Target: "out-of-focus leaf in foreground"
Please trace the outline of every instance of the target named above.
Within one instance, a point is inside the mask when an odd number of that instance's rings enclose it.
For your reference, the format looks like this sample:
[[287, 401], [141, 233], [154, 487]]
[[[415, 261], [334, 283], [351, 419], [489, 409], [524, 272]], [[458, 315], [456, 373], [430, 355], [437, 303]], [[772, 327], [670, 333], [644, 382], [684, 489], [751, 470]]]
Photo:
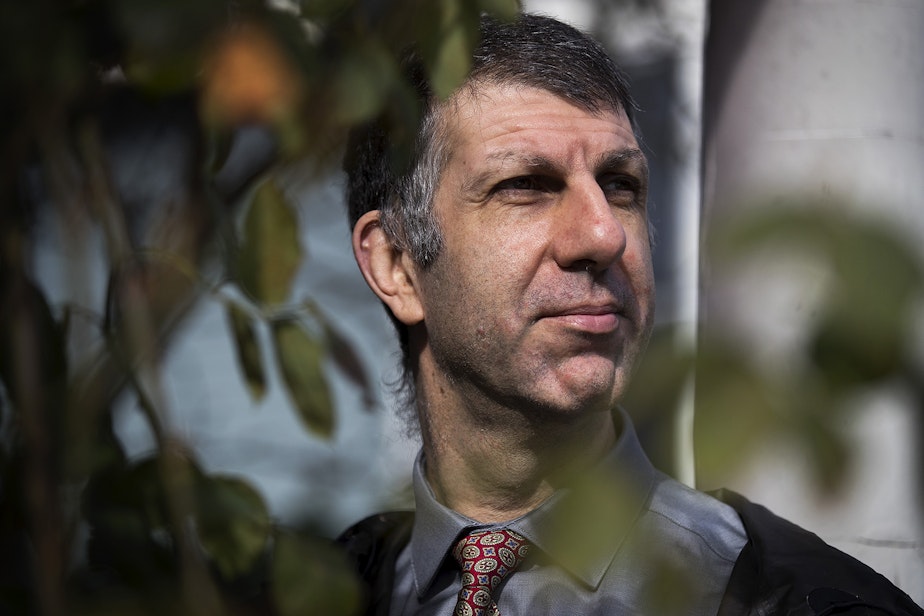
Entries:
[[262, 498], [256, 490], [244, 481], [230, 477], [209, 476], [201, 478], [197, 485], [197, 526], [201, 543], [225, 579], [232, 579], [247, 572], [266, 548], [271, 526], [269, 514]]
[[265, 375], [259, 343], [256, 334], [253, 317], [246, 311], [235, 303], [230, 301], [225, 304], [226, 312], [232, 331], [238, 363], [244, 375], [252, 399], [256, 402], [262, 400], [266, 391]]
[[282, 319], [271, 323], [278, 365], [288, 392], [304, 425], [315, 434], [326, 438], [332, 435], [334, 428], [334, 409], [328, 386], [323, 374], [322, 361], [324, 354], [324, 347], [308, 333], [298, 320]]
[[360, 586], [342, 552], [323, 541], [279, 531], [275, 536], [275, 545], [272, 578], [273, 595], [276, 606], [282, 616], [300, 616], [306, 614], [323, 614], [327, 616], [349, 616], [358, 614], [361, 601]]
[[346, 50], [333, 84], [333, 92], [335, 99], [334, 117], [339, 121], [348, 124], [367, 120], [381, 111], [398, 77], [398, 68], [389, 50], [376, 44], [372, 39], [355, 45], [352, 49]]
[[203, 43], [209, 39], [226, 18], [226, 6], [224, 0], [203, 0], [199, 2], [182, 2], [175, 0], [125, 0], [112, 4], [112, 19], [125, 47], [122, 68], [132, 82], [152, 93], [163, 93], [184, 90], [194, 83], [200, 63]]
[[266, 304], [278, 304], [286, 301], [290, 293], [292, 281], [302, 261], [302, 250], [298, 237], [298, 224], [297, 217], [282, 191], [273, 180], [267, 180], [258, 187], [247, 212], [244, 224], [243, 239], [238, 256], [238, 279], [243, 289], [259, 302]]
[[780, 411], [787, 403], [781, 396], [782, 391], [758, 372], [738, 350], [715, 339], [707, 339], [701, 344], [696, 365], [696, 405], [695, 426], [697, 443], [696, 454], [697, 477], [702, 479], [706, 485], [723, 485], [727, 477], [754, 451], [760, 442], [780, 432], [783, 418]]
[[880, 381], [900, 371], [910, 352], [910, 328], [916, 304], [924, 295], [924, 269], [918, 256], [894, 229], [885, 228], [877, 222], [850, 217], [846, 210], [835, 213], [830, 207], [780, 204], [775, 206], [758, 208], [753, 214], [739, 217], [716, 235], [715, 256], [719, 263], [744, 258], [763, 247], [786, 252], [796, 250], [806, 258], [816, 260], [830, 272], [832, 283], [806, 345], [807, 356], [832, 387], [841, 389]]
[[447, 98], [465, 78], [471, 66], [471, 52], [478, 40], [478, 14], [466, 9], [470, 8], [458, 0], [442, 0], [441, 31], [432, 57], [430, 69], [433, 89], [440, 98]]
[[520, 2], [517, 0], [479, 0], [478, 4], [482, 10], [502, 20], [511, 21], [516, 17], [520, 9]]
[[759, 365], [752, 350], [731, 343], [718, 326], [707, 327], [700, 341], [700, 361], [697, 366], [697, 462], [704, 475], [722, 474], [720, 469], [742, 463], [750, 450], [776, 434], [801, 448], [823, 493], [832, 494], [843, 485], [851, 467], [851, 445], [842, 428], [855, 396], [881, 384], [905, 381], [914, 392], [917, 371], [914, 349], [914, 328], [924, 294], [924, 264], [900, 229], [885, 227], [878, 221], [862, 218], [846, 203], [810, 203], [796, 200], [742, 208], [742, 213], [713, 230], [710, 247], [713, 267], [748, 264], [755, 256], [784, 255], [791, 262], [810, 264], [813, 272], [824, 272], [822, 290], [805, 321], [805, 335], [794, 340], [785, 360], [774, 365]]
[[82, 496], [82, 508], [89, 528], [88, 561], [92, 567], [112, 570], [118, 573], [124, 583], [135, 584], [170, 576], [173, 556], [170, 545], [162, 540], [168, 527], [164, 495], [157, 459], [152, 457], [127, 465], [105, 469], [92, 476]]
[[346, 377], [362, 390], [366, 408], [371, 409], [375, 403], [375, 393], [374, 386], [367, 373], [356, 349], [346, 337], [335, 327], [331, 323], [325, 314], [319, 309], [315, 303], [309, 300], [304, 302], [304, 307], [316, 320], [322, 329], [324, 340], [331, 358]]

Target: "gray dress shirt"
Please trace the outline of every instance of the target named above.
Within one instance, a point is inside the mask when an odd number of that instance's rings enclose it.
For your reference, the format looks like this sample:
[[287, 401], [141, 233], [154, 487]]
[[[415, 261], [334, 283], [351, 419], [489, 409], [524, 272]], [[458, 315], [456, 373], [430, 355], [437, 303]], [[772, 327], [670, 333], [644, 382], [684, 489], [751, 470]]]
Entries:
[[451, 616], [461, 584], [458, 567], [450, 553], [455, 542], [473, 529], [509, 528], [527, 537], [533, 544], [528, 560], [494, 592], [501, 616], [580, 615], [715, 615], [736, 559], [748, 539], [739, 518], [729, 506], [672, 479], [655, 469], [643, 452], [629, 418], [621, 410], [615, 414], [620, 436], [611, 453], [577, 485], [559, 491], [540, 507], [522, 517], [503, 524], [482, 525], [437, 503], [424, 475], [425, 458], [419, 454], [413, 473], [416, 512], [411, 541], [398, 557], [394, 591], [390, 612], [391, 616]]

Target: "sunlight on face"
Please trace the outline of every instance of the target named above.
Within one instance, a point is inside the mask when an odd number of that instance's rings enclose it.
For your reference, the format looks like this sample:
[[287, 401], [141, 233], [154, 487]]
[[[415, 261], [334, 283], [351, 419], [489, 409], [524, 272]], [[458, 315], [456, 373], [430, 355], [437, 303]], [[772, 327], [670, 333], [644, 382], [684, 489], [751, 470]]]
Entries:
[[522, 87], [484, 85], [472, 95], [460, 95], [446, 123], [450, 154], [436, 196], [434, 210], [445, 236], [444, 250], [432, 267], [419, 273], [427, 341], [425, 357], [430, 357], [437, 376], [474, 403], [479, 399], [560, 413], [607, 409], [622, 395], [632, 369], [650, 334], [654, 304], [654, 286], [647, 224], [647, 164], [624, 113], [590, 113], [544, 90]]

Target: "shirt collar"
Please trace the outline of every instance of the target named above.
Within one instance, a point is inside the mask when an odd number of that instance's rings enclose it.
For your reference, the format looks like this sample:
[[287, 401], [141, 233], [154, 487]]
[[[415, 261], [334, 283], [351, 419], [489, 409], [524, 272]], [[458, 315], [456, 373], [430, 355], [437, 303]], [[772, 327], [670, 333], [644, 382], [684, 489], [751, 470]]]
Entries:
[[432, 583], [444, 559], [464, 529], [477, 526], [477, 522], [446, 507], [437, 501], [424, 475], [424, 457], [422, 449], [416, 459], [413, 472], [413, 487], [416, 511], [410, 545], [415, 579], [419, 595], [423, 595]]
[[579, 484], [558, 491], [538, 508], [516, 520], [498, 525], [483, 525], [444, 506], [437, 501], [424, 475], [424, 457], [421, 450], [414, 465], [413, 478], [416, 512], [410, 547], [417, 591], [421, 595], [426, 593], [454, 543], [466, 532], [475, 527], [489, 528], [502, 527], [511, 529], [525, 536], [540, 550], [588, 586], [594, 588], [599, 585], [624, 539], [641, 512], [660, 476], [643, 451], [628, 415], [621, 409], [616, 409], [614, 418], [619, 434], [612, 450]]

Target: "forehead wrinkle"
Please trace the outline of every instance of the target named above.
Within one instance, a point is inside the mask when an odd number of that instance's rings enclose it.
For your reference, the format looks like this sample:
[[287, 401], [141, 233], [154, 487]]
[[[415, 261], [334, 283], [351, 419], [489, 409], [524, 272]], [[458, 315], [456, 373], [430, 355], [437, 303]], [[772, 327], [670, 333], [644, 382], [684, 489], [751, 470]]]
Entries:
[[489, 154], [485, 159], [489, 161], [501, 161], [503, 167], [511, 162], [519, 168], [527, 170], [539, 170], [554, 169], [560, 166], [544, 155], [530, 153], [517, 150], [508, 150]]
[[[487, 170], [478, 177], [489, 175], [507, 166], [511, 163], [516, 169], [528, 172], [564, 173], [565, 169], [560, 163], [553, 159], [540, 154], [533, 154], [517, 150], [505, 150], [488, 154], [484, 160], [492, 162], [498, 161], [502, 164]], [[611, 150], [602, 153], [592, 168], [596, 170], [620, 169], [632, 166], [647, 178], [648, 170], [647, 158], [641, 150], [635, 147], [626, 147], [615, 151]]]

